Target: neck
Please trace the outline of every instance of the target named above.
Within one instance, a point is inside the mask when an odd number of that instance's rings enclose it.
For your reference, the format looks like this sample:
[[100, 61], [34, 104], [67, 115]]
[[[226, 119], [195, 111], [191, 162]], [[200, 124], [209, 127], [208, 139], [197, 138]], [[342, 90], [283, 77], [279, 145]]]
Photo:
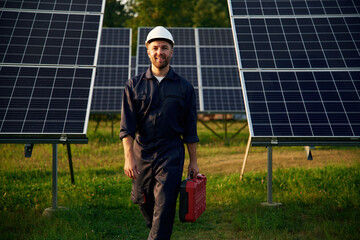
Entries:
[[153, 65], [152, 64], [151, 71], [152, 69], [152, 74], [155, 76], [159, 77], [163, 77], [167, 75], [166, 74], [168, 73], [170, 67], [168, 66], [170, 65], [164, 66], [166, 67], [159, 69], [161, 68], [158, 68]]

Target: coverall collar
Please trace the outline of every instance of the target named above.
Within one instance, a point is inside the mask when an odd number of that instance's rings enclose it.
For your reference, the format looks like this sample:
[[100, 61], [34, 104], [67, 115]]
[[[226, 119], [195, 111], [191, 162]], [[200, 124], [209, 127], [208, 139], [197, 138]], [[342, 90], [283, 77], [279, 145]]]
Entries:
[[[167, 74], [164, 79], [174, 80], [178, 79], [178, 78], [177, 74], [173, 71], [172, 67], [170, 66], [169, 70]], [[154, 75], [153, 76], [151, 69], [151, 65], [147, 70], [145, 74], [145, 77], [147, 80], [152, 79], [156, 79]]]

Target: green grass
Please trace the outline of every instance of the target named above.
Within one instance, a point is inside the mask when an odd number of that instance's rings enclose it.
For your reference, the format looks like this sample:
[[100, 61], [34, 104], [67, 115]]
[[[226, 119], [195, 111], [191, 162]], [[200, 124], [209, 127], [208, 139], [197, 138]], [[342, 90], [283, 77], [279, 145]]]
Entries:
[[[123, 154], [121, 144], [116, 137], [111, 137], [111, 125], [102, 123], [97, 132], [93, 132], [96, 123], [92, 120], [89, 127], [89, 144], [72, 146], [76, 185], [71, 184], [65, 147], [59, 146], [58, 206], [67, 206], [68, 211], [59, 211], [54, 218], [41, 217], [44, 209], [51, 206], [51, 197], [52, 179], [51, 164], [52, 150], [51, 145], [35, 145], [32, 158], [24, 158], [24, 145], [0, 144], [0, 239], [147, 239], [148, 230], [136, 206], [130, 202], [131, 181], [123, 173]], [[280, 208], [262, 207], [261, 202], [266, 202], [266, 172], [262, 171], [246, 173], [244, 179], [240, 183], [238, 172], [222, 174], [215, 171], [206, 172], [208, 180], [207, 187], [207, 209], [195, 223], [181, 223], [176, 215], [172, 239], [178, 240], [199, 239], [353, 239], [360, 239], [360, 162], [356, 161], [348, 166], [338, 164], [311, 169], [299, 168], [273, 169], [273, 200], [283, 203]], [[230, 157], [239, 152], [243, 153], [247, 143], [247, 132], [242, 133], [231, 141], [229, 146], [225, 146], [222, 140], [217, 138], [199, 125], [199, 133], [201, 141], [199, 145], [199, 165], [203, 158], [221, 155]], [[280, 149], [287, 152], [303, 151], [295, 147]], [[342, 148], [345, 152], [358, 152], [359, 148]], [[260, 148], [254, 148], [253, 153], [264, 151]], [[229, 131], [236, 131], [236, 123]], [[221, 133], [221, 128], [216, 129]]]

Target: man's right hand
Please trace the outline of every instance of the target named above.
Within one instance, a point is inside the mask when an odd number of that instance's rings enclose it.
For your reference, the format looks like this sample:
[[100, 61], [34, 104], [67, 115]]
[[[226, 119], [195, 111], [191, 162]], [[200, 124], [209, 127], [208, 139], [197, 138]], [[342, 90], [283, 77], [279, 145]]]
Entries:
[[125, 156], [124, 171], [125, 173], [129, 178], [136, 179], [136, 174], [140, 174], [133, 154], [133, 141], [132, 137], [128, 136], [124, 138], [123, 137], [124, 155]]
[[135, 161], [133, 157], [131, 157], [127, 159], [127, 157], [125, 157], [124, 171], [125, 173], [129, 178], [136, 179], [136, 174], [140, 174], [137, 169], [137, 166]]

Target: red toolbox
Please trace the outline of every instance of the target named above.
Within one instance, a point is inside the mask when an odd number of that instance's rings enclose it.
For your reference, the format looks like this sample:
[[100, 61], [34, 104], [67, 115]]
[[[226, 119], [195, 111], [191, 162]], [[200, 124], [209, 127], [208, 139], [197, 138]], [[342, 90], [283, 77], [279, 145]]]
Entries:
[[206, 176], [202, 174], [198, 174], [195, 178], [188, 178], [182, 181], [180, 188], [180, 196], [179, 217], [182, 222], [193, 222], [205, 211], [206, 207], [206, 180], [207, 182]]

